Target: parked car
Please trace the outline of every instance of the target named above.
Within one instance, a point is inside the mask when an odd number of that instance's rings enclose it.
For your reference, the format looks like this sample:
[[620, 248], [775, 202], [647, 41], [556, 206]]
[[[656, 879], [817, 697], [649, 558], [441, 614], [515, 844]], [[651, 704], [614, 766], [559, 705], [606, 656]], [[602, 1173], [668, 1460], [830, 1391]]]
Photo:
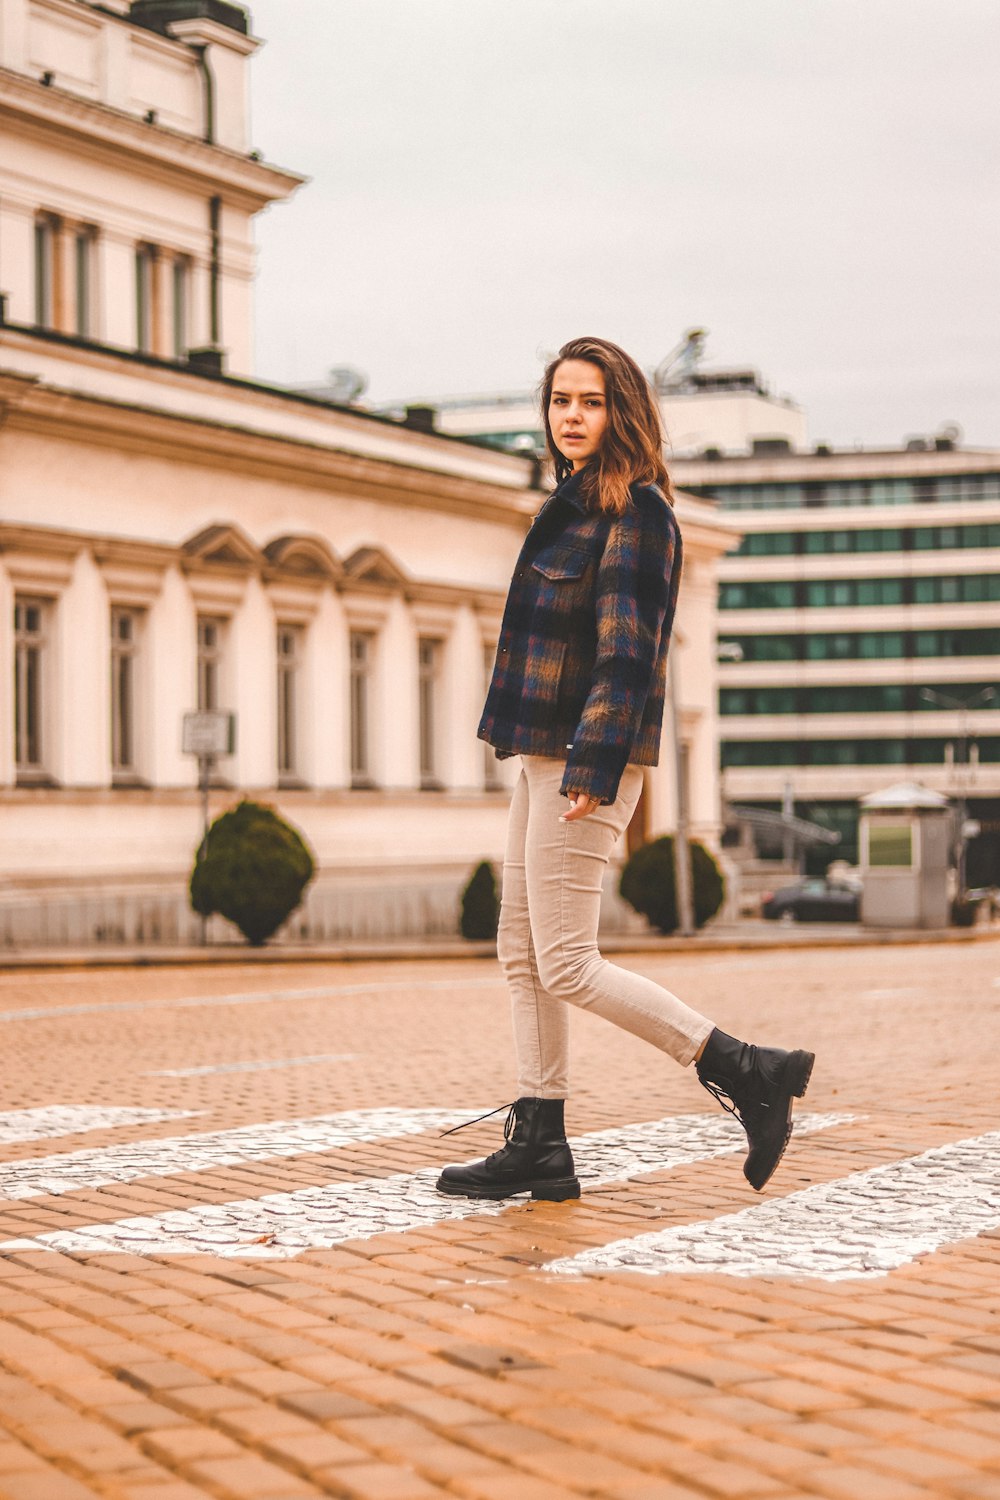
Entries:
[[861, 886], [854, 882], [816, 878], [803, 880], [797, 883], [763, 895], [761, 901], [761, 914], [766, 920], [825, 921], [859, 921]]

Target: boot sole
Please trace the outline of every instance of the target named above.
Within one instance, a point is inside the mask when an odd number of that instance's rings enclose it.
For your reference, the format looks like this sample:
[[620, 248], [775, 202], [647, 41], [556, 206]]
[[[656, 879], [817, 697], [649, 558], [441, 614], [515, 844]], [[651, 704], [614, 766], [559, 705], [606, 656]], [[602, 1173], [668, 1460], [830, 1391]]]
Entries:
[[744, 1174], [751, 1186], [758, 1192], [767, 1184], [783, 1157], [793, 1130], [792, 1113], [793, 1099], [804, 1097], [810, 1081], [815, 1061], [815, 1054], [800, 1049], [790, 1052], [785, 1065], [783, 1088], [787, 1095], [787, 1111], [784, 1135], [776, 1154], [768, 1163], [768, 1168], [765, 1173], [755, 1172], [752, 1176], [747, 1163], [744, 1164]]
[[815, 1054], [801, 1050], [795, 1050], [790, 1053], [785, 1068], [785, 1080], [793, 1097], [803, 1097], [810, 1081], [815, 1061]]
[[546, 1181], [532, 1180], [507, 1184], [501, 1187], [487, 1187], [465, 1186], [440, 1178], [436, 1185], [437, 1191], [445, 1195], [465, 1197], [474, 1199], [496, 1201], [529, 1193], [534, 1200], [559, 1202], [578, 1199], [582, 1195], [579, 1180], [575, 1177]]

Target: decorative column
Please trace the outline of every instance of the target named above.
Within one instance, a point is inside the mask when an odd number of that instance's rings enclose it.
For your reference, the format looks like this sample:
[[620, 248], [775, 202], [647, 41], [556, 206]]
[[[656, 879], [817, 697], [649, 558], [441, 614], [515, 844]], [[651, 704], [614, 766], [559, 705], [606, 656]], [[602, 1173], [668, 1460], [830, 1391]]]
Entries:
[[[155, 787], [191, 786], [197, 779], [197, 761], [181, 753], [182, 714], [195, 708], [196, 688], [196, 624], [190, 595], [179, 568], [172, 566], [155, 577], [155, 591], [146, 595], [147, 615], [141, 657], [141, 774]], [[113, 601], [118, 602], [115, 583], [111, 582]]]
[[57, 702], [61, 711], [60, 731], [55, 739], [52, 772], [63, 785], [74, 787], [110, 786], [112, 777], [110, 691], [110, 599], [97, 563], [88, 551], [80, 551], [75, 560], [72, 577], [59, 602], [57, 622]]
[[150, 260], [150, 352], [160, 358], [167, 358], [171, 351], [170, 306], [171, 302], [169, 280], [171, 264], [161, 248], [157, 247], [152, 252]]
[[349, 743], [349, 627], [341, 595], [328, 586], [321, 593], [307, 643], [304, 687], [311, 706], [305, 729], [313, 782], [319, 788], [348, 788], [351, 782]]
[[253, 575], [248, 578], [243, 603], [231, 621], [234, 705], [238, 717], [235, 780], [239, 790], [274, 788], [277, 784], [276, 707], [276, 684], [277, 666], [274, 615], [260, 579]]
[[76, 332], [75, 323], [76, 294], [74, 252], [74, 225], [59, 217], [52, 220], [52, 327], [61, 333], [72, 334]]
[[96, 258], [96, 274], [98, 282], [97, 301], [100, 312], [99, 338], [110, 344], [133, 349], [137, 346], [136, 305], [136, 246], [132, 240], [123, 238], [118, 232], [104, 227], [100, 239], [100, 252]]
[[417, 789], [420, 785], [417, 633], [407, 605], [400, 594], [389, 599], [384, 626], [378, 645], [376, 676], [377, 724], [377, 754], [381, 769], [377, 780], [388, 789]]

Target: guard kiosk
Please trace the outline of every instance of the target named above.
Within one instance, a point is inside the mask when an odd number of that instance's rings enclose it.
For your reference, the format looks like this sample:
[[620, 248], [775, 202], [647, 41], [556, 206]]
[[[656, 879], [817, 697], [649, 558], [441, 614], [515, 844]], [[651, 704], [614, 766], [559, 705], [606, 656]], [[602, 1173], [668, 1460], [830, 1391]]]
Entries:
[[861, 920], [864, 927], [941, 929], [949, 925], [949, 859], [953, 830], [953, 809], [947, 797], [917, 783], [903, 782], [861, 798], [860, 857], [863, 881]]

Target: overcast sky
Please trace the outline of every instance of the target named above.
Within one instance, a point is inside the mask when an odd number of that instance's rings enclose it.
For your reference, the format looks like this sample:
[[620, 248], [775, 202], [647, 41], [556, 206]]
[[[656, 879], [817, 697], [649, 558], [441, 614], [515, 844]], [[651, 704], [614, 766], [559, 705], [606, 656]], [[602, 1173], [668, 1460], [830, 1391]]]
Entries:
[[254, 142], [269, 160], [309, 174], [310, 183], [259, 218], [258, 371], [280, 382], [320, 380], [331, 365], [354, 364], [369, 374], [371, 400], [524, 388], [538, 380], [541, 359], [570, 337], [593, 333], [616, 340], [652, 368], [691, 325], [708, 327], [710, 363], [756, 365], [775, 389], [806, 406], [813, 440], [894, 442], [956, 420], [971, 443], [1000, 444], [1000, 211], [997, 79], [1000, 66], [999, 0], [269, 0], [249, 0], [255, 32], [267, 42], [253, 64]]

